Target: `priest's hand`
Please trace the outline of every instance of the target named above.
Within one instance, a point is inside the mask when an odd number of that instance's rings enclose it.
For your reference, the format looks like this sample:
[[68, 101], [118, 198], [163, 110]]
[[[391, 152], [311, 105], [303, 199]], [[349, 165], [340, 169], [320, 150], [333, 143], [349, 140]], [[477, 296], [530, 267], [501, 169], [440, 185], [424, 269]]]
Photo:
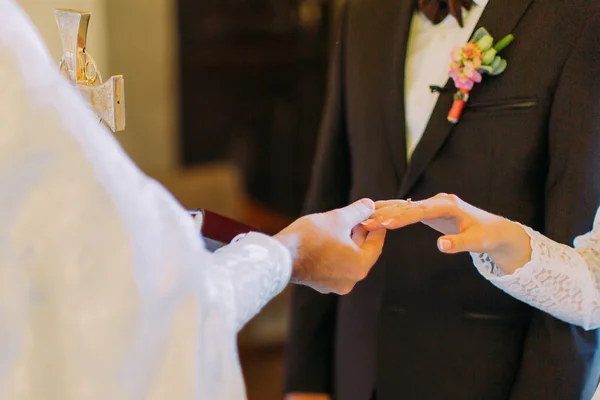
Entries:
[[527, 263], [531, 256], [530, 239], [525, 230], [519, 224], [477, 208], [463, 201], [455, 195], [440, 194], [426, 200], [413, 202], [401, 200], [380, 201], [376, 203], [376, 212], [362, 225], [368, 230], [377, 230], [383, 227], [390, 229], [398, 229], [414, 223], [421, 222], [444, 234], [438, 241], [438, 247], [441, 252], [452, 254], [462, 252], [487, 253], [505, 274], [510, 274]]
[[371, 216], [375, 208], [374, 202], [368, 199], [363, 199], [343, 208], [320, 214], [308, 215], [297, 220], [274, 237], [290, 250], [294, 261], [291, 282], [308, 286], [322, 293], [348, 294], [359, 280], [364, 279], [381, 254], [387, 229], [372, 229], [369, 233], [360, 224]]

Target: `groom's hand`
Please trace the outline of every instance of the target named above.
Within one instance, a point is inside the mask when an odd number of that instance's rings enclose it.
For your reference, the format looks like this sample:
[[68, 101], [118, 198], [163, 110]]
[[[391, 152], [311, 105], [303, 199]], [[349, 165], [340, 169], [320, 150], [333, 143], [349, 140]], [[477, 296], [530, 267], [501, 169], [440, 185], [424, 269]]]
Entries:
[[374, 202], [366, 198], [344, 208], [320, 214], [309, 215], [299, 219], [274, 237], [290, 249], [294, 262], [291, 282], [306, 285], [322, 293], [348, 294], [359, 280], [364, 279], [381, 254], [385, 237], [386, 229], [381, 229], [368, 232], [359, 224], [371, 216], [375, 208]]

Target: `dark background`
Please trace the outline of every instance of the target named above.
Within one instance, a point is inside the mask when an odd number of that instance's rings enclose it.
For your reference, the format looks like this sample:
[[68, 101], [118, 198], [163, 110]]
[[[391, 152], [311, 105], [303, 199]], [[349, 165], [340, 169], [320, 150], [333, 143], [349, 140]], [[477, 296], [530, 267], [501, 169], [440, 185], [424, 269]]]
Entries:
[[299, 214], [307, 187], [318, 125], [323, 105], [332, 5], [326, 1], [277, 0], [179, 0], [179, 26], [180, 54], [181, 102], [181, 150], [184, 165], [189, 166], [219, 160], [234, 162], [242, 171], [244, 188], [250, 197], [267, 210], [288, 217], [295, 217]]

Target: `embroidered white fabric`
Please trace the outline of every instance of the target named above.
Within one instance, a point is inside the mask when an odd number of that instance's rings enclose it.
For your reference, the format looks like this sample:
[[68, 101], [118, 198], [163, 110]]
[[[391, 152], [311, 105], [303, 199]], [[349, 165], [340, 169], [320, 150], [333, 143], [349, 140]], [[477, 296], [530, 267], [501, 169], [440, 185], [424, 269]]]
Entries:
[[527, 227], [523, 226], [531, 239], [532, 256], [530, 261], [512, 274], [508, 275], [502, 273], [487, 254], [471, 254], [474, 263], [480, 273], [493, 284], [510, 295], [567, 322], [581, 326], [588, 330], [600, 327], [600, 208], [594, 221], [593, 230], [575, 239], [574, 248], [558, 243]]
[[282, 291], [289, 281], [291, 273], [291, 255], [287, 249], [271, 238], [265, 235], [251, 232], [247, 234], [239, 235], [227, 246], [221, 248], [214, 253], [212, 262], [207, 264], [211, 270], [212, 281], [219, 291], [226, 311], [226, 315], [231, 316], [235, 332], [239, 331], [265, 304]]

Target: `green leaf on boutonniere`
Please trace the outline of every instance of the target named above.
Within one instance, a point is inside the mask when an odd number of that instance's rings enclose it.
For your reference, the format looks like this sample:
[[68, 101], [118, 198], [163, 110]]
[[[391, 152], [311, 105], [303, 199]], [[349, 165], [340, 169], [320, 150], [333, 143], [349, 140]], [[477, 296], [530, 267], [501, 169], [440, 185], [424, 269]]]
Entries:
[[471, 42], [476, 42], [478, 41], [485, 36], [491, 36], [487, 30], [485, 28], [481, 27], [476, 30], [471, 39]]
[[493, 69], [492, 73], [489, 75], [499, 75], [503, 73], [506, 70], [507, 66], [507, 61], [503, 59], [501, 59], [500, 57], [499, 62], [494, 68], [494, 66], [492, 67]]
[[491, 64], [492, 71], [497, 70], [500, 66], [502, 59], [500, 56], [496, 56]]
[[507, 66], [507, 61], [496, 55], [492, 62], [488, 65], [482, 65], [476, 69], [480, 74], [487, 74], [492, 76], [499, 75], [504, 72]]
[[493, 47], [498, 53], [502, 51], [505, 48], [514, 40], [514, 36], [511, 34], [509, 34], [496, 43], [497, 44]]
[[483, 53], [482, 62], [483, 65], [490, 65], [494, 60], [496, 56], [497, 51], [493, 48], [490, 48], [490, 49], [486, 51]]
[[493, 37], [489, 35], [486, 35], [477, 41], [476, 44], [482, 52], [485, 52], [493, 47]]

